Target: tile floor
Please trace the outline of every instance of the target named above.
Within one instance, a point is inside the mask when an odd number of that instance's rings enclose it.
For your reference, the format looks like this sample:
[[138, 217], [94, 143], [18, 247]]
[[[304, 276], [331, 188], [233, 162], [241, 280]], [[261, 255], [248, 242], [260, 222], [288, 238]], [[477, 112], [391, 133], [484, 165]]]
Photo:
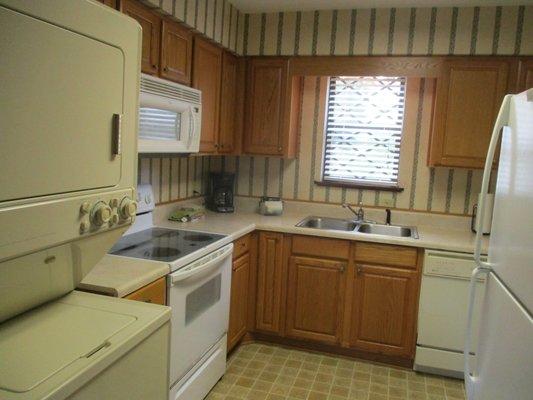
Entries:
[[234, 351], [229, 360], [227, 373], [211, 391], [205, 400], [302, 400], [398, 400], [402, 399], [417, 400], [448, 400], [465, 399], [463, 381], [417, 373], [411, 370], [391, 367], [364, 361], [298, 350], [267, 344], [252, 343], [244, 345]]

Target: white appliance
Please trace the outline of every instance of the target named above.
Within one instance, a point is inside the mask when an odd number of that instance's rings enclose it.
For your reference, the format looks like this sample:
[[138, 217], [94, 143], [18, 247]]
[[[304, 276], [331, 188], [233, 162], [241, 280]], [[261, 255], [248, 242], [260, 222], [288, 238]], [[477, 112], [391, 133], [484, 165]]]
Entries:
[[110, 251], [111, 256], [138, 258], [150, 263], [157, 262], [169, 265], [170, 273], [167, 277], [167, 301], [172, 310], [171, 319], [172, 325], [171, 342], [169, 400], [202, 400], [226, 371], [226, 352], [231, 276], [231, 264], [233, 245], [227, 236], [209, 233], [166, 228], [154, 226], [153, 219], [154, 199], [150, 185], [139, 185], [137, 198], [139, 206], [137, 219], [132, 227]]
[[85, 0], [44, 0], [37, 2], [18, 0], [0, 0], [0, 171], [0, 352], [0, 398], [5, 400], [48, 399], [167, 399], [168, 390], [168, 349], [170, 309], [165, 307], [77, 292], [72, 290], [129, 226], [135, 214], [134, 189], [136, 174], [136, 134], [139, 85], [141, 29], [133, 20], [96, 2]]
[[[463, 359], [464, 339], [466, 332], [469, 280], [475, 265], [473, 254], [434, 250], [426, 250], [421, 284], [418, 319], [418, 332], [414, 366], [414, 370], [459, 378], [463, 376]], [[484, 282], [483, 278], [478, 278], [477, 286], [479, 295], [476, 299], [473, 328], [477, 328], [479, 324], [479, 315], [481, 307], [481, 296], [484, 290]]]
[[[533, 89], [519, 94], [506, 96], [495, 125], [486, 161], [481, 193], [487, 193], [492, 165], [501, 132], [501, 145], [490, 242], [487, 262], [482, 261], [480, 257], [482, 230], [478, 224], [476, 239], [475, 258], [477, 266], [471, 277], [466, 341], [464, 354], [468, 355], [473, 347], [473, 336], [477, 335], [476, 364], [471, 366], [470, 357], [465, 356], [465, 386], [469, 400], [508, 400], [531, 399], [533, 390], [533, 238]], [[476, 301], [476, 284], [478, 276], [486, 276], [486, 286], [483, 300], [479, 333], [474, 332], [473, 323], [474, 305]], [[485, 200], [483, 196], [479, 205], [479, 214], [484, 216]]]
[[138, 153], [195, 153], [199, 151], [202, 107], [201, 102], [201, 91], [179, 84], [141, 73], [138, 143]]

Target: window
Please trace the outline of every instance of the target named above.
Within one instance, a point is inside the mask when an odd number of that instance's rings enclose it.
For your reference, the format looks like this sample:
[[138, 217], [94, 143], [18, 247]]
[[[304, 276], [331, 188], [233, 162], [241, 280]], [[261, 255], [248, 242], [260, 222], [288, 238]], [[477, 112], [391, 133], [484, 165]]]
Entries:
[[401, 138], [403, 127], [405, 103], [406, 77], [359, 76], [353, 77], [338, 76], [330, 77], [326, 121], [323, 172], [323, 182], [375, 187], [397, 188]]

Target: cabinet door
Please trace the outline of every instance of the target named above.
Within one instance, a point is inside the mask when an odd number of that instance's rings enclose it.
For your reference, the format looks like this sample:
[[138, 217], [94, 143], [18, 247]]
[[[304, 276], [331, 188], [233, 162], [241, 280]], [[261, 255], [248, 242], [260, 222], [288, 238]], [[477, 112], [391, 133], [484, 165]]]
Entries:
[[518, 66], [518, 78], [517, 93], [533, 88], [533, 61], [532, 57], [527, 59], [520, 59]]
[[190, 85], [191, 81], [192, 47], [192, 40], [193, 36], [190, 30], [172, 21], [164, 20], [162, 24], [161, 64], [161, 69], [160, 76], [173, 81], [187, 85]]
[[256, 329], [273, 333], [281, 333], [281, 328], [280, 320], [281, 314], [281, 303], [283, 271], [283, 235], [279, 233], [267, 232], [260, 232], [259, 237], [259, 245], [257, 273]]
[[430, 166], [462, 167], [467, 168], [483, 168], [494, 122], [507, 89], [509, 70], [509, 61], [503, 60], [479, 60], [468, 59], [464, 60], [445, 61], [442, 74], [438, 79], [435, 100], [432, 132], [428, 162]]
[[159, 70], [160, 43], [161, 23], [161, 18], [145, 6], [134, 0], [120, 0], [120, 8], [122, 12], [135, 19], [142, 26], [142, 44], [141, 71], [148, 74], [157, 75]]
[[117, 7], [117, 0], [97, 0], [100, 2], [114, 9], [118, 8]]
[[414, 349], [416, 310], [418, 291], [418, 272], [402, 270], [379, 266], [357, 264], [354, 279], [351, 284], [353, 294], [352, 298], [349, 346], [362, 350], [388, 355], [407, 356], [412, 357]]
[[126, 296], [125, 298], [131, 300], [139, 301], [156, 304], [166, 305], [166, 279], [163, 277], [149, 284]]
[[249, 291], [248, 290], [250, 267], [250, 255], [247, 253], [233, 261], [231, 286], [230, 307], [230, 312], [228, 332], [228, 351], [234, 347], [246, 332], [248, 300]]
[[236, 133], [236, 118], [238, 117], [236, 112], [237, 92], [237, 76], [238, 58], [228, 52], [224, 52], [222, 60], [222, 75], [221, 86], [220, 109], [220, 135], [218, 153], [231, 153], [234, 149]]
[[284, 59], [252, 59], [249, 65], [247, 102], [248, 110], [244, 144], [246, 153], [272, 155], [283, 155], [283, 140], [282, 136], [284, 103], [288, 72], [288, 61]]
[[332, 344], [339, 344], [341, 340], [342, 324], [342, 315], [344, 307], [345, 277], [346, 262], [316, 258], [292, 256], [289, 262], [289, 267], [287, 291], [287, 303], [286, 334], [291, 337], [314, 340]]
[[222, 60], [222, 49], [200, 38], [195, 38], [194, 45], [193, 70], [193, 87], [202, 91], [202, 124], [201, 131], [200, 152], [209, 153], [216, 152], [218, 146], [219, 130], [219, 111], [220, 91]]

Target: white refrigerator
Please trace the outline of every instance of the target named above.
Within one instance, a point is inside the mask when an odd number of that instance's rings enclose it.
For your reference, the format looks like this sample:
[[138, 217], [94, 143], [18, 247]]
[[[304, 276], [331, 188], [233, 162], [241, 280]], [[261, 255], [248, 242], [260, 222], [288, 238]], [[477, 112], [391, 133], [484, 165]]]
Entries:
[[[501, 136], [501, 146], [488, 258], [486, 262], [480, 261], [481, 231], [479, 225], [475, 253], [477, 267], [472, 276], [470, 291], [469, 317], [465, 345], [465, 383], [468, 400], [511, 400], [533, 399], [533, 182], [533, 89], [519, 94], [506, 96], [496, 122], [487, 157], [482, 186], [482, 194], [487, 194], [494, 156]], [[479, 331], [472, 331], [472, 321], [476, 276], [486, 274], [486, 288], [484, 296]], [[484, 202], [482, 196], [479, 215], [484, 215]], [[470, 347], [475, 335], [477, 339], [477, 350]], [[467, 356], [471, 351], [476, 353], [474, 360]]]

